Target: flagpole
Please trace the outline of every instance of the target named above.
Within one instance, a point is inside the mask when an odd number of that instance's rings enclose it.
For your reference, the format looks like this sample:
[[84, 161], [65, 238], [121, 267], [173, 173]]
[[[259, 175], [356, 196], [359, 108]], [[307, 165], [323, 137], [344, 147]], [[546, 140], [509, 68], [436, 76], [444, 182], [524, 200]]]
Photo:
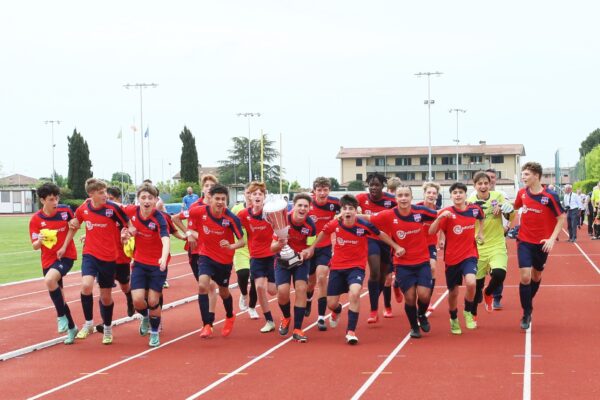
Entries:
[[121, 159], [121, 190], [122, 196], [124, 193], [124, 175], [123, 156], [123, 140], [122, 129], [121, 127], [119, 134], [120, 141]]
[[149, 131], [149, 127], [147, 127], [146, 132], [145, 130], [144, 136], [147, 140], [148, 154], [148, 179], [151, 179], [151, 170], [150, 151], [150, 146]]
[[265, 183], [264, 182], [264, 136], [262, 128], [261, 131], [261, 143], [260, 141], [261, 147], [261, 182]]
[[137, 185], [138, 180], [137, 177], [137, 158], [136, 151], [135, 134], [136, 130], [135, 121], [135, 117], [134, 120], [132, 127], [131, 126], [133, 133], [133, 138], [134, 166], [134, 185]]
[[282, 192], [283, 183], [282, 178], [283, 180], [282, 163], [282, 134], [280, 131], [280, 138], [279, 142], [280, 148], [280, 157], [279, 168], [280, 166], [279, 173], [280, 176], [279, 181], [280, 192], [279, 194], [281, 195], [283, 191]]

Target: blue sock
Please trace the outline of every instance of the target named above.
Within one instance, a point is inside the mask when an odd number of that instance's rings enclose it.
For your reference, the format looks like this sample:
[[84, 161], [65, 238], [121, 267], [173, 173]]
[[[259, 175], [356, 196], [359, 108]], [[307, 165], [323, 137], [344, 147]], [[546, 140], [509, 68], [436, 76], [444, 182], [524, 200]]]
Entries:
[[531, 297], [533, 301], [533, 299], [538, 291], [541, 283], [541, 280], [537, 282], [533, 280], [531, 280]]
[[50, 297], [55, 307], [57, 313], [57, 317], [61, 317], [65, 315], [65, 313], [64, 308], [65, 304], [62, 293], [60, 287], [58, 287], [54, 290], [49, 292]]
[[451, 319], [457, 319], [458, 311], [459, 310], [455, 309], [449, 311]]
[[295, 306], [294, 309], [294, 329], [302, 329], [302, 326], [305, 313], [305, 307], [299, 307]]
[[223, 302], [226, 313], [226, 317], [229, 318], [233, 317], [233, 302], [231, 294], [229, 297], [223, 299]]
[[146, 309], [140, 310], [136, 309], [136, 311], [142, 315], [144, 317], [148, 317], [148, 312], [149, 314], [148, 308], [144, 308]]
[[337, 313], [335, 314], [340, 314], [342, 312], [342, 308], [341, 304], [338, 303], [337, 307], [336, 308], [333, 312]]
[[264, 314], [265, 320], [268, 321], [266, 322], [271, 321], [272, 323], [273, 319], [271, 312], [269, 311], [270, 312], [265, 312]]
[[320, 316], [324, 316], [326, 312], [327, 306], [327, 301], [326, 297], [320, 297], [318, 300], [318, 315]]
[[530, 315], [532, 311], [532, 289], [531, 284], [526, 285], [519, 283], [519, 293], [521, 305], [523, 309], [525, 315]]
[[114, 306], [114, 302], [109, 305], [104, 305], [100, 300], [100, 311], [104, 326], [111, 326], [112, 324], [112, 319]]
[[405, 306], [404, 306], [406, 314], [408, 318], [410, 325], [412, 329], [418, 328], [417, 311], [417, 307], [410, 305], [409, 305], [405, 303]]
[[389, 286], [383, 286], [381, 289], [383, 293], [384, 302], [384, 306], [387, 308], [391, 308], [391, 300], [392, 294], [391, 287]]
[[83, 292], [80, 296], [85, 320], [88, 321], [92, 321], [93, 319], [93, 296], [92, 294], [88, 295], [84, 295]]
[[469, 301], [465, 299], [464, 302], [464, 310], [468, 312], [474, 313], [476, 315], [475, 305], [474, 301]]
[[418, 301], [418, 315], [425, 315], [428, 309], [429, 305], [429, 303], [424, 303], [420, 301]]
[[[289, 302], [285, 304], [279, 304], [279, 306], [282, 312], [284, 318], [290, 318], [291, 316], [291, 309], [290, 302]], [[266, 318], [266, 315], [265, 316]]]
[[154, 333], [158, 333], [159, 328], [161, 319], [161, 317], [157, 316], [150, 316], [150, 320], [151, 332]]
[[209, 299], [208, 294], [199, 294], [198, 297], [198, 301], [203, 325], [211, 324], [209, 313]]
[[66, 303], [65, 304], [65, 316], [67, 317], [68, 321], [68, 327], [69, 329], [73, 329], [75, 326], [70, 310], [70, 309]]
[[347, 330], [350, 331], [355, 331], [357, 325], [359, 314], [358, 312], [355, 312], [351, 310], [348, 310], [348, 321]]
[[371, 311], [375, 311], [378, 310], [379, 293], [380, 285], [378, 281], [373, 281], [369, 280], [368, 283], [369, 298], [370, 300]]

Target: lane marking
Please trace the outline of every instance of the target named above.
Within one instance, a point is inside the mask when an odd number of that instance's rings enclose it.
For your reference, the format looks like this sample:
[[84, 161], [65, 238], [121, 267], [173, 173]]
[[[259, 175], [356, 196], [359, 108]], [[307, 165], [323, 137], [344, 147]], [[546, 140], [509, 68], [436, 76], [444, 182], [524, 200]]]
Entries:
[[531, 354], [532, 342], [531, 338], [532, 322], [529, 327], [525, 333], [525, 355], [524, 360], [523, 383], [523, 400], [531, 400]]
[[[366, 375], [374, 374], [376, 372], [370, 371], [364, 371], [366, 372], [361, 372], [361, 374]], [[389, 372], [385, 371], [380, 373], [382, 375], [391, 375], [392, 373], [393, 372]]]
[[[374, 382], [383, 372], [384, 370], [391, 362], [399, 352], [406, 344], [411, 339], [409, 332], [404, 338], [398, 345], [390, 354], [380, 365], [376, 370], [362, 386], [358, 390], [350, 399], [355, 400], [359, 399]], [[447, 289], [438, 300], [434, 304], [432, 307], [435, 310], [438, 306], [449, 293]], [[432, 312], [427, 312], [428, 317]]]

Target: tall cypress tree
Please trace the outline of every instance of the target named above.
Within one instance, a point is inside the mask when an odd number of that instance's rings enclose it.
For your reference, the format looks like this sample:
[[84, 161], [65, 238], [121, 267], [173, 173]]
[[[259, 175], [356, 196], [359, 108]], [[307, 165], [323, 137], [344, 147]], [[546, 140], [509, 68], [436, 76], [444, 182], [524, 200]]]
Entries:
[[90, 156], [88, 145], [81, 134], [74, 129], [72, 136], [68, 137], [68, 154], [69, 158], [68, 175], [68, 186], [72, 191], [74, 197], [81, 199], [88, 197], [85, 191], [85, 181], [93, 175], [91, 169], [92, 165], [89, 154]]
[[179, 136], [182, 142], [182, 150], [180, 162], [181, 163], [180, 172], [181, 182], [192, 182], [199, 183], [198, 166], [198, 155], [196, 147], [195, 139], [190, 130], [185, 126]]

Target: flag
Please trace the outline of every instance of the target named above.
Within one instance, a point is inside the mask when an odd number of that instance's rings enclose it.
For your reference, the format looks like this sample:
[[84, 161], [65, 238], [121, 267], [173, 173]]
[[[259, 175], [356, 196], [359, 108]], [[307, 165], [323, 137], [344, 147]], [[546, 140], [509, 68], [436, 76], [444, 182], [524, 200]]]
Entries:
[[145, 132], [144, 135], [145, 138], [148, 138], [149, 136], [149, 127], [148, 127]]
[[122, 137], [122, 129], [121, 129], [118, 134], [117, 139], [121, 139]]

